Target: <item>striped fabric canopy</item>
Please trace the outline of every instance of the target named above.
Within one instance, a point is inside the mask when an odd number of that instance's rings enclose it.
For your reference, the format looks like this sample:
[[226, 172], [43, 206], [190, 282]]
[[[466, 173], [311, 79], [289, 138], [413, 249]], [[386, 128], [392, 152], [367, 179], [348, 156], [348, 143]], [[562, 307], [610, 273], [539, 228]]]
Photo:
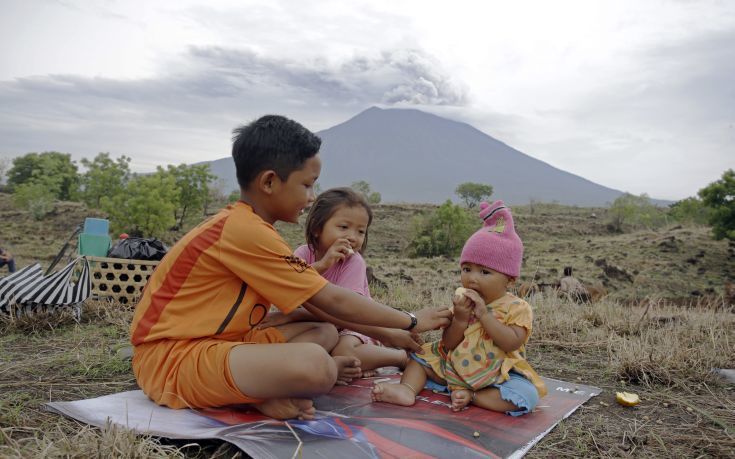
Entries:
[[[10, 314], [12, 310], [16, 316], [27, 315], [42, 311], [51, 311], [65, 307], [72, 307], [76, 317], [80, 314], [79, 304], [89, 298], [91, 291], [91, 285], [88, 261], [83, 256], [67, 264], [62, 270], [47, 276], [43, 275], [40, 264], [28, 266], [12, 274], [0, 279], [0, 313]], [[75, 274], [75, 266], [81, 264], [76, 283], [72, 279]]]

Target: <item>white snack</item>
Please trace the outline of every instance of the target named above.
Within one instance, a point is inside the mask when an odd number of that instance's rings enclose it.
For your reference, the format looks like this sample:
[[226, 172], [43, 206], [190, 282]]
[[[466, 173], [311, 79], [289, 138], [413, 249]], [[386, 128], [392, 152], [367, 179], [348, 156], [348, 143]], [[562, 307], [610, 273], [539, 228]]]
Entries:
[[461, 299], [461, 297], [466, 296], [467, 289], [463, 287], [459, 287], [455, 290], [454, 295], [458, 298], [456, 299]]
[[351, 247], [348, 247], [348, 255], [354, 255], [355, 252], [354, 251]]
[[[455, 300], [458, 301], [462, 299], [462, 297], [466, 297], [466, 292], [469, 290], [463, 287], [458, 287], [455, 291], [453, 295]], [[450, 311], [454, 312], [454, 307], [453, 305], [449, 307]]]

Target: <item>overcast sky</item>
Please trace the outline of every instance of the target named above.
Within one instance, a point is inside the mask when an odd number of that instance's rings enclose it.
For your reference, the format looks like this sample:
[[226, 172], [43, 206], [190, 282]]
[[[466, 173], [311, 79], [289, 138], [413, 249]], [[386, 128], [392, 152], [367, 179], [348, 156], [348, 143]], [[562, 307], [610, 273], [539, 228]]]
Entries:
[[157, 165], [199, 162], [229, 156], [232, 127], [267, 113], [287, 114], [314, 131], [337, 125], [370, 106], [416, 108], [468, 123], [531, 156], [605, 186], [673, 201], [691, 196], [735, 165], [735, 1], [456, 1], [326, 1], [322, 0], [264, 1], [223, 0], [158, 2], [131, 0], [0, 0], [0, 157], [51, 150], [71, 153], [75, 160], [102, 152], [131, 156], [134, 171], [150, 171]]

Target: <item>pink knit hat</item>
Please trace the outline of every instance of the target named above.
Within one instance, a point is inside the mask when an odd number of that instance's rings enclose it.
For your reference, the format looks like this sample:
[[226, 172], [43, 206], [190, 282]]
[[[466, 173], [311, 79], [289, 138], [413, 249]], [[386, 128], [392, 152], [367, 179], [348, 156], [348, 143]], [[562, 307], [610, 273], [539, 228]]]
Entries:
[[519, 277], [523, 253], [523, 244], [515, 231], [510, 209], [504, 206], [503, 201], [495, 201], [491, 206], [486, 202], [481, 202], [479, 215], [484, 221], [483, 226], [468, 239], [463, 248], [460, 258], [460, 264], [468, 262], [481, 265], [512, 277]]

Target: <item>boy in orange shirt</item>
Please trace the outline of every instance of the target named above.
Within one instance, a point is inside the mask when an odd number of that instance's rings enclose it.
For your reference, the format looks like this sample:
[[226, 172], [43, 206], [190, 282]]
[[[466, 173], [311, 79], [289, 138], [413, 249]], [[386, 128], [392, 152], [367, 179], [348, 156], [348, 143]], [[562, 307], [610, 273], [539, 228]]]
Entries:
[[322, 323], [294, 323], [262, 330], [254, 329], [273, 304], [287, 314], [302, 304], [310, 310], [352, 323], [389, 328], [383, 340], [386, 344], [417, 350], [421, 348], [409, 334], [448, 325], [451, 313], [445, 308], [427, 308], [413, 314], [399, 311], [327, 282], [314, 269], [297, 257], [271, 225], [278, 220], [296, 223], [301, 212], [315, 200], [313, 185], [321, 172], [320, 139], [298, 123], [280, 116], [265, 116], [234, 131], [233, 156], [242, 198], [190, 231], [167, 254], [151, 276], [136, 309], [131, 328], [131, 342], [135, 347], [133, 369], [140, 388], [156, 403], [174, 408], [202, 408], [244, 403], [252, 404], [265, 415], [280, 419], [293, 418], [312, 419], [315, 411], [311, 398], [329, 392], [341, 374], [344, 379], [360, 371], [358, 362], [345, 357], [333, 358], [328, 354], [338, 338], [332, 325]]

